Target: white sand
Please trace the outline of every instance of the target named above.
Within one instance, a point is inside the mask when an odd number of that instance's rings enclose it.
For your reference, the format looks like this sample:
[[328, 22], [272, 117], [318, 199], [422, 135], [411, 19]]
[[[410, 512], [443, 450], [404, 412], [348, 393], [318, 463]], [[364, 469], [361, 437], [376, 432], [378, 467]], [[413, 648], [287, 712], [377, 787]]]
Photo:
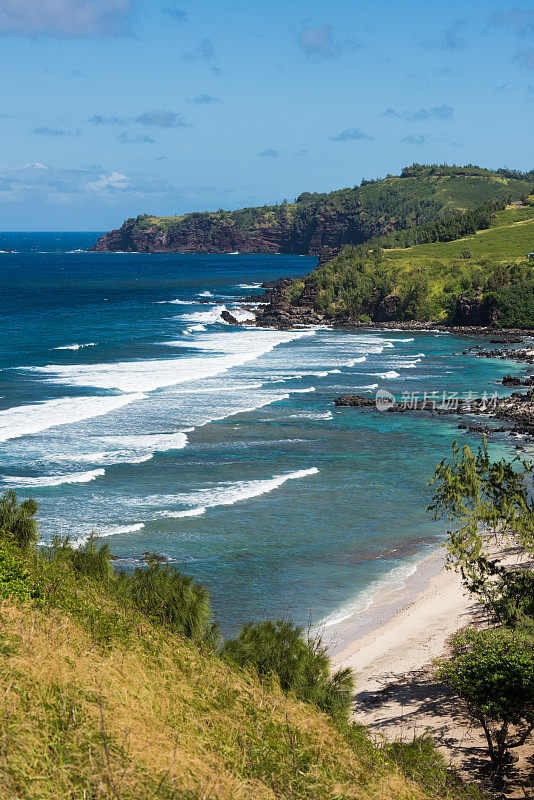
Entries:
[[399, 611], [387, 622], [352, 642], [333, 657], [334, 668], [349, 667], [355, 672], [358, 691], [377, 691], [387, 684], [404, 678], [409, 673], [421, 668], [446, 652], [448, 639], [460, 628], [470, 623], [477, 610], [477, 605], [463, 589], [460, 576], [455, 571], [443, 569], [431, 579], [428, 586], [405, 608]]
[[[459, 574], [444, 568], [425, 581], [426, 586], [406, 604], [406, 595], [403, 607], [384, 621], [385, 611], [376, 610], [376, 628], [361, 635], [362, 627], [356, 615], [344, 629], [342, 639], [346, 645], [331, 657], [334, 668], [350, 667], [355, 675], [356, 692], [353, 710], [354, 719], [368, 727], [372, 734], [389, 740], [400, 739], [410, 741], [412, 737], [428, 731], [447, 761], [454, 764], [467, 781], [471, 781], [475, 768], [488, 762], [486, 743], [480, 728], [472, 725], [459, 700], [452, 692], [435, 680], [432, 661], [448, 654], [450, 639], [455, 632], [469, 624], [486, 622], [483, 609], [463, 588]], [[531, 769], [530, 760], [534, 754], [534, 741], [530, 741], [514, 753], [519, 757], [515, 775], [524, 779]], [[503, 564], [529, 564], [528, 557], [509, 542], [499, 553]], [[438, 567], [444, 557], [434, 553], [420, 572], [429, 574]], [[518, 783], [513, 780], [507, 798], [524, 797]], [[352, 642], [349, 634], [353, 627]]]

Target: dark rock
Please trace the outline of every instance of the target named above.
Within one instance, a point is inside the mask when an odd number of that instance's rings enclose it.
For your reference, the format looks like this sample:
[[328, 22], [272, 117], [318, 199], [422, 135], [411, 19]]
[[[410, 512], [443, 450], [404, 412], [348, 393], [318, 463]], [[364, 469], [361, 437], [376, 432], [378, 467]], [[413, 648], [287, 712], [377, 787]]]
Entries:
[[379, 322], [386, 321], [393, 321], [398, 318], [401, 304], [400, 296], [395, 294], [390, 294], [380, 301], [373, 315], [373, 319]]
[[491, 325], [497, 323], [497, 309], [494, 301], [488, 296], [484, 296], [480, 290], [474, 297], [466, 292], [462, 293], [457, 299], [456, 306], [452, 321], [453, 325], [466, 326], [470, 326]]
[[220, 315], [223, 320], [231, 324], [239, 324], [239, 321], [226, 309], [222, 311]]
[[164, 563], [168, 561], [167, 557], [149, 552], [144, 552], [140, 558], [147, 563], [151, 562]]
[[488, 435], [494, 434], [495, 430], [487, 426], [480, 424], [474, 424], [468, 425], [464, 423], [458, 424], [458, 429], [462, 429], [467, 430], [470, 432]]
[[335, 406], [342, 407], [355, 407], [357, 408], [372, 407], [376, 408], [376, 402], [374, 398], [358, 396], [356, 395], [344, 395], [334, 400]]
[[521, 380], [517, 377], [508, 374], [503, 377], [502, 382], [503, 385], [516, 386], [522, 385], [521, 384]]

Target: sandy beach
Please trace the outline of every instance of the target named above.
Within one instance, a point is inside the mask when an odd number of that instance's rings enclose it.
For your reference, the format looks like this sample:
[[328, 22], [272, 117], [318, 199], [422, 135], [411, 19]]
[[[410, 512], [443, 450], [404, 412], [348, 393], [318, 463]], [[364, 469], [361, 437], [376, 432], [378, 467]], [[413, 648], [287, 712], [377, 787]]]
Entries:
[[[453, 764], [467, 779], [487, 764], [486, 743], [480, 729], [472, 725], [457, 697], [433, 678], [433, 660], [447, 655], [450, 640], [456, 631], [470, 624], [484, 624], [485, 616], [482, 607], [464, 590], [459, 573], [444, 567], [444, 554], [442, 549], [423, 560], [398, 597], [388, 597], [374, 611], [375, 629], [365, 630], [356, 616], [345, 623], [340, 639], [344, 646], [335, 648], [331, 659], [335, 668], [350, 667], [355, 675], [356, 688], [353, 719], [367, 726], [374, 735], [390, 740], [401, 739], [407, 741], [428, 731], [447, 761]], [[520, 760], [514, 768], [517, 777], [526, 775], [534, 749], [531, 742], [517, 752]], [[521, 560], [517, 548], [510, 544], [499, 552], [504, 564], [514, 564]], [[517, 786], [510, 785], [507, 798], [523, 796]], [[347, 643], [351, 627], [354, 633], [352, 640]]]
[[[356, 673], [358, 690], [370, 692], [378, 691], [386, 685], [402, 678], [407, 674], [422, 667], [446, 652], [447, 643], [453, 633], [471, 622], [479, 609], [478, 605], [463, 589], [459, 574], [443, 566], [443, 552], [437, 552], [429, 561], [427, 568], [435, 565], [440, 570], [431, 577], [425, 588], [403, 608], [373, 630], [359, 636], [333, 656], [336, 668], [349, 667]], [[344, 631], [343, 639], [348, 634]]]

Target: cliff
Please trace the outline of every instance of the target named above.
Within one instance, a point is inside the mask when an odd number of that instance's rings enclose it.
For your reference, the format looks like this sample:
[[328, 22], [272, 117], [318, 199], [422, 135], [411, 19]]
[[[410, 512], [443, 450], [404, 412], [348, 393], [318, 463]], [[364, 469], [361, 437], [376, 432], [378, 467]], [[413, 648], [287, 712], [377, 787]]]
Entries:
[[371, 238], [406, 229], [447, 216], [459, 209], [470, 209], [485, 201], [494, 201], [506, 195], [520, 197], [531, 189], [526, 175], [507, 177], [501, 173], [473, 168], [457, 168], [448, 175], [438, 168], [412, 166], [401, 174], [328, 193], [303, 193], [293, 203], [240, 209], [235, 211], [197, 212], [175, 217], [161, 217], [145, 214], [126, 220], [121, 227], [102, 236], [92, 249], [98, 251], [209, 253], [225, 253], [232, 252], [265, 254], [278, 253], [318, 255], [324, 247], [338, 249], [347, 244], [360, 244]]
[[[519, 206], [482, 208], [437, 225], [435, 231], [427, 225], [423, 233], [443, 236], [444, 240], [411, 247], [384, 249], [391, 237], [373, 240], [357, 247], [349, 246], [339, 249], [323, 248], [317, 268], [299, 280], [279, 282], [269, 290], [269, 304], [258, 311], [257, 324], [278, 327], [326, 322], [341, 324], [404, 322], [451, 324], [455, 326], [492, 326], [523, 329], [534, 328], [534, 262], [526, 256], [534, 242], [534, 197]], [[468, 237], [451, 238], [457, 229], [471, 226], [472, 220], [481, 227]]]

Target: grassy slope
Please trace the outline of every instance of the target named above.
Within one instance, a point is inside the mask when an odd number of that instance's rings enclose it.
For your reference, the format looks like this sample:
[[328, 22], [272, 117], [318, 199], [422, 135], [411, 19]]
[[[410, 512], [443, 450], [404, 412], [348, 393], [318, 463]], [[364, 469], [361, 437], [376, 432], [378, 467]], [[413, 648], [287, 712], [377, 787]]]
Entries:
[[417, 260], [442, 259], [459, 259], [466, 250], [471, 253], [471, 257], [477, 259], [490, 258], [497, 261], [523, 261], [527, 253], [534, 251], [534, 206], [525, 208], [509, 209], [499, 213], [495, 222], [495, 227], [479, 232], [475, 235], [451, 242], [439, 242], [416, 246], [402, 250], [386, 250], [387, 258], [400, 263], [413, 263]]
[[[515, 197], [520, 197], [529, 185], [522, 181], [487, 175], [482, 177], [460, 176], [429, 176], [403, 177], [391, 176], [355, 189], [348, 188], [313, 196], [327, 212], [334, 206], [344, 206], [360, 199], [363, 205], [381, 202], [390, 193], [400, 191], [407, 196], [420, 200], [434, 200], [442, 204], [443, 214], [455, 208], [464, 209], [474, 208], [484, 202], [494, 200], [508, 192]], [[233, 211], [203, 212], [215, 222], [232, 221], [246, 228], [273, 224], [278, 206], [264, 206]], [[165, 229], [180, 225], [191, 215], [185, 215], [161, 217], [153, 216], [146, 217], [138, 224], [143, 228], [157, 227]], [[287, 203], [285, 209], [290, 220], [300, 211], [304, 209], [308, 201]]]
[[[467, 797], [466, 791], [451, 787], [428, 762], [430, 779], [416, 782], [401, 771], [384, 750], [377, 750], [360, 728], [342, 735], [323, 714], [283, 694], [277, 686], [264, 686], [253, 676], [230, 668], [217, 656], [149, 622], [143, 615], [87, 579], [77, 578], [75, 588], [70, 576], [46, 569], [42, 583], [50, 597], [60, 598], [61, 607], [14, 606], [9, 600], [0, 601], [0, 678], [3, 689], [0, 710], [0, 797], [4, 800], [94, 800], [112, 797], [116, 800], [240, 798], [253, 800], [291, 798], [381, 800], [424, 800]], [[474, 789], [469, 797], [480, 797]]]
[[[526, 260], [526, 253], [534, 251], [534, 205], [516, 208], [508, 208], [498, 213], [490, 229], [480, 231], [475, 235], [449, 242], [438, 242], [414, 246], [409, 248], [384, 250], [380, 270], [391, 282], [389, 291], [393, 294], [403, 296], [413, 281], [424, 281], [426, 301], [421, 312], [413, 317], [401, 315], [401, 319], [430, 319], [445, 321], [457, 296], [464, 291], [472, 288], [474, 275], [483, 282], [499, 264], [504, 265], [508, 271], [513, 264], [522, 265], [522, 280], [534, 280], [534, 260]], [[330, 305], [332, 315], [357, 314], [361, 312], [351, 304], [350, 294], [357, 268], [358, 257], [351, 256], [350, 248], [336, 259], [318, 268], [310, 274], [310, 279], [322, 290], [321, 294]], [[370, 261], [365, 269], [372, 274], [378, 268]]]

